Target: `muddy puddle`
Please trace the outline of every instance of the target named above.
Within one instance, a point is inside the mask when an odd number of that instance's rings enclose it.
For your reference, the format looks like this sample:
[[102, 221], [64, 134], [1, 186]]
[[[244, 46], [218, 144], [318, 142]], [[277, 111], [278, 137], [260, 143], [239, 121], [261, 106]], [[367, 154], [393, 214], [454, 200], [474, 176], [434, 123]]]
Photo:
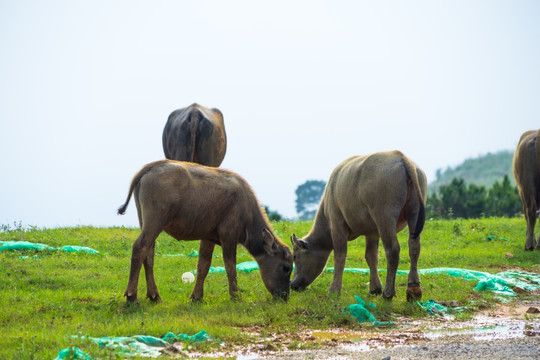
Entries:
[[425, 360], [447, 358], [468, 360], [473, 359], [502, 360], [513, 359], [540, 359], [540, 314], [526, 312], [532, 307], [540, 312], [540, 300], [536, 300], [523, 305], [500, 306], [496, 309], [480, 313], [470, 320], [457, 320], [450, 316], [438, 316], [427, 319], [415, 320], [400, 318], [393, 327], [380, 328], [367, 325], [360, 330], [352, 330], [343, 328], [328, 330], [307, 330], [292, 334], [275, 334], [270, 337], [262, 336], [263, 330], [257, 327], [245, 329], [246, 333], [258, 339], [253, 343], [241, 348], [224, 344], [223, 351], [201, 354], [190, 352], [186, 355], [191, 358], [215, 358], [245, 360], [265, 359], [280, 360], [298, 359], [303, 360], [336, 359], [414, 359], [421, 358]]
[[475, 341], [489, 341], [529, 337], [540, 337], [540, 323], [539, 319], [522, 320], [503, 318], [493, 318], [482, 316], [478, 316], [468, 321], [456, 321], [450, 317], [436, 321], [412, 322], [408, 324], [400, 324], [394, 329], [380, 333], [374, 332], [326, 331], [314, 331], [311, 335], [322, 342], [336, 342], [336, 348], [349, 350], [364, 351], [392, 346], [400, 346], [409, 345], [421, 342], [431, 342], [442, 339], [448, 340], [453, 337], [465, 338]]
[[[528, 306], [509, 307], [501, 306], [498, 310], [479, 314], [470, 320], [463, 321], [449, 317], [439, 317], [426, 320], [412, 320], [402, 319], [393, 328], [381, 329], [366, 327], [366, 331], [352, 331], [344, 329], [338, 329], [326, 331], [315, 330], [293, 335], [295, 340], [308, 348], [307, 350], [292, 350], [285, 338], [262, 342], [257, 348], [245, 349], [229, 355], [239, 360], [270, 359], [346, 359], [354, 354], [355, 358], [369, 358], [373, 355], [382, 353], [387, 349], [400, 349], [405, 350], [443, 347], [454, 348], [464, 343], [473, 348], [487, 343], [498, 344], [505, 342], [529, 342], [538, 349], [538, 358], [540, 358], [540, 316], [536, 314], [527, 314]], [[309, 350], [309, 344], [318, 345], [318, 349]], [[535, 303], [536, 307], [540, 307], [540, 303]]]
[[435, 339], [441, 337], [446, 337], [460, 335], [468, 335], [474, 340], [480, 341], [483, 340], [493, 340], [524, 337], [527, 336], [540, 336], [540, 323], [534, 322], [511, 320], [503, 320], [484, 317], [479, 317], [470, 322], [465, 322], [456, 327], [435, 329], [429, 331], [424, 334], [428, 339]]

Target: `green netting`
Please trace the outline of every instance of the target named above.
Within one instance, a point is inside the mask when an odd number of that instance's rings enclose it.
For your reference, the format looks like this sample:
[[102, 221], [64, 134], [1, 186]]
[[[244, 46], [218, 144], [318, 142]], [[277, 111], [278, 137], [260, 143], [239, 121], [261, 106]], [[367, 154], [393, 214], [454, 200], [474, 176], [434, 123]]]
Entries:
[[[474, 280], [479, 282], [474, 289], [478, 291], [489, 290], [501, 295], [510, 296], [515, 296], [516, 294], [511, 287], [517, 287], [529, 291], [533, 291], [540, 288], [540, 274], [533, 273], [514, 270], [515, 271], [507, 271], [496, 274], [472, 270], [455, 268], [439, 267], [440, 268], [420, 269], [418, 274], [441, 274], [461, 278], [467, 280]], [[369, 274], [369, 269], [351, 268], [345, 268], [344, 272], [363, 274]], [[396, 274], [404, 275], [408, 274], [409, 270], [398, 270]], [[335, 268], [324, 268], [328, 272], [333, 272]], [[386, 272], [386, 269], [379, 269], [379, 272]]]
[[455, 307], [456, 306], [448, 307], [436, 301], [432, 300], [429, 300], [425, 302], [416, 301], [416, 304], [420, 307], [425, 310], [432, 315], [445, 315], [450, 312], [454, 313], [459, 312], [466, 310], [466, 307], [459, 306]]
[[494, 275], [489, 273], [478, 271], [455, 268], [434, 268], [432, 269], [425, 269], [419, 270], [419, 274], [444, 274], [453, 277], [458, 277], [467, 280], [474, 280], [479, 281], [474, 290], [478, 291], [489, 290], [501, 295], [508, 296], [515, 296], [516, 294], [510, 287], [511, 285], [508, 280], [498, 275]]
[[[248, 273], [259, 269], [258, 265], [256, 261], [248, 261], [246, 262], [238, 263], [236, 267], [237, 271], [244, 272]], [[210, 273], [226, 273], [226, 271], [224, 267], [210, 267], [209, 272]], [[192, 273], [196, 273], [196, 271], [191, 271]]]
[[449, 312], [447, 307], [437, 303], [433, 300], [429, 300], [423, 303], [419, 301], [416, 301], [416, 304], [426, 311], [432, 315], [444, 315]]
[[170, 332], [166, 334], [163, 338], [166, 341], [170, 343], [178, 342], [178, 341], [190, 343], [196, 343], [206, 341], [212, 341], [212, 338], [207, 334], [205, 330], [201, 330], [201, 331], [195, 334], [190, 336], [186, 334], [179, 334], [175, 335], [174, 333]]
[[213, 341], [211, 337], [207, 334], [205, 330], [203, 330], [193, 335], [168, 333], [162, 338], [146, 335], [138, 335], [126, 337], [103, 337], [99, 338], [91, 337], [87, 338], [97, 343], [101, 347], [117, 349], [120, 353], [128, 355], [138, 355], [154, 357], [161, 355], [163, 349], [176, 342], [196, 343], [206, 341]]
[[167, 345], [153, 346], [146, 343], [145, 340], [151, 343], [155, 341], [149, 341], [148, 336], [135, 336], [131, 337], [115, 337], [89, 338], [103, 348], [110, 348], [117, 349], [119, 353], [132, 355], [133, 354], [151, 356], [155, 357], [161, 354], [160, 350], [161, 350]]
[[537, 273], [525, 272], [517, 270], [509, 270], [511, 271], [506, 271], [495, 274], [497, 276], [506, 280], [511, 286], [520, 288], [529, 291], [534, 291], [540, 288], [540, 274]]
[[489, 290], [500, 295], [509, 296], [516, 296], [517, 294], [511, 289], [507, 286], [502, 285], [490, 279], [491, 280], [483, 280], [479, 281], [477, 285], [475, 286], [474, 290], [479, 291]]
[[360, 322], [369, 322], [376, 326], [389, 326], [394, 324], [391, 322], [379, 322], [374, 316], [368, 309], [369, 308], [373, 310], [377, 310], [376, 304], [372, 303], [367, 304], [360, 296], [354, 296], [354, 297], [358, 303], [347, 306], [345, 309], [347, 311], [353, 316]]
[[70, 245], [63, 246], [58, 248], [52, 247], [48, 245], [39, 243], [35, 243], [24, 241], [0, 241], [0, 251], [17, 250], [25, 250], [42, 251], [47, 250], [51, 251], [56, 250], [68, 252], [76, 252], [80, 253], [82, 252], [94, 254], [100, 253], [96, 250], [87, 247]]
[[499, 237], [495, 235], [488, 235], [487, 237], [488, 241], [495, 240], [509, 241], [511, 240], [501, 237]]
[[248, 273], [259, 269], [258, 264], [256, 261], [246, 261], [248, 262], [243, 262], [239, 264], [237, 264], [236, 269], [241, 272], [246, 272]]
[[35, 256], [30, 257], [32, 256], [19, 256], [20, 259], [39, 259], [41, 258], [37, 255], [33, 255]]
[[[515, 296], [516, 294], [511, 287], [517, 287], [529, 291], [533, 291], [540, 288], [540, 274], [518, 271], [507, 271], [496, 274], [491, 274], [486, 272], [456, 268], [438, 267], [440, 268], [420, 269], [418, 274], [441, 274], [461, 278], [467, 280], [474, 280], [479, 282], [474, 289], [478, 291], [489, 290], [501, 295], [510, 296]], [[258, 270], [258, 265], [255, 260], [237, 264], [237, 271], [246, 272], [250, 272]], [[360, 274], [369, 274], [370, 269], [354, 268], [345, 268], [344, 272]], [[224, 267], [210, 267], [210, 273], [225, 273]], [[407, 275], [409, 270], [398, 270], [396, 274], [403, 275]], [[332, 267], [328, 267], [324, 270], [331, 273], [335, 270]], [[379, 272], [386, 272], [386, 269], [379, 269]]]
[[[363, 268], [344, 268], [344, 272], [359, 274], [369, 274], [370, 270], [371, 269]], [[408, 274], [408, 270], [397, 270], [397, 274], [399, 275]], [[335, 268], [331, 267], [327, 267], [323, 270], [330, 273], [333, 273]], [[378, 269], [379, 272], [386, 272], [386, 270], [384, 269]]]
[[33, 243], [25, 241], [0, 241], [0, 251], [17, 250], [34, 250], [38, 251], [47, 250], [54, 250], [55, 248], [44, 244], [38, 243]]
[[[199, 255], [198, 251], [194, 249], [190, 253], [186, 255], [186, 254], [163, 254], [160, 256], [171, 257], [198, 257]], [[213, 257], [217, 257], [217, 255], [213, 255]]]
[[99, 254], [99, 252], [98, 251], [91, 248], [82, 246], [67, 245], [59, 248], [57, 249], [59, 250], [69, 252], [84, 252], [94, 254]]
[[87, 360], [93, 360], [93, 358], [88, 355], [78, 348], [74, 347], [69, 347], [71, 348], [64, 349], [59, 352], [57, 357], [53, 360], [80, 360], [78, 359]]
[[[224, 273], [226, 272], [224, 267], [210, 267], [209, 272], [210, 273]], [[196, 273], [196, 271], [192, 272], [195, 273]]]

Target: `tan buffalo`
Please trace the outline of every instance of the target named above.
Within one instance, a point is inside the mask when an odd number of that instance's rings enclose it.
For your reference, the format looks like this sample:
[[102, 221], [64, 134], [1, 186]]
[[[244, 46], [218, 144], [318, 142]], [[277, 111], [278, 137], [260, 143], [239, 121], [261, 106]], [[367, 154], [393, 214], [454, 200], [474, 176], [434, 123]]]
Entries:
[[[311, 230], [303, 240], [298, 238], [293, 234], [291, 238], [296, 267], [291, 285], [292, 290], [302, 290], [314, 281], [324, 269], [331, 251], [334, 250], [334, 274], [329, 293], [341, 293], [342, 279], [347, 253], [347, 242], [365, 234], [366, 242], [365, 258], [370, 268], [370, 293], [379, 294], [390, 300], [395, 294], [395, 279], [399, 261], [400, 247], [396, 234], [408, 225], [410, 234], [408, 242], [410, 261], [410, 271], [408, 279], [407, 297], [409, 301], [421, 298], [420, 280], [417, 269], [417, 264], [420, 252], [420, 235], [424, 225], [427, 182], [423, 171], [398, 150], [351, 157], [340, 164], [333, 171], [327, 184]], [[379, 238], [382, 239], [387, 261], [387, 276], [384, 291], [377, 271]]]
[[155, 240], [163, 230], [177, 240], [194, 240], [201, 239], [196, 280], [191, 298], [195, 300], [202, 299], [204, 282], [210, 267], [215, 244], [222, 246], [224, 264], [228, 279], [230, 296], [235, 299], [238, 294], [236, 266], [236, 253], [238, 244], [243, 245], [258, 263], [262, 279], [266, 287], [274, 297], [287, 298], [289, 291], [289, 284], [293, 261], [291, 251], [274, 233], [251, 188], [243, 178], [232, 172], [218, 168], [207, 167], [192, 163], [165, 160], [147, 164], [133, 178], [125, 204], [118, 209], [119, 214], [124, 214], [132, 194], [134, 195], [141, 231], [132, 248], [131, 266], [128, 285], [125, 294], [128, 301], [137, 301], [137, 290], [139, 273], [143, 264], [145, 269], [147, 288], [147, 297], [154, 301], [161, 301], [153, 274]]
[[540, 130], [531, 130], [524, 133], [520, 139], [514, 154], [513, 165], [513, 170], [519, 192], [523, 205], [523, 209], [527, 224], [525, 250], [540, 249], [540, 233], [537, 240], [535, 240], [534, 230], [540, 206]]
[[213, 108], [208, 108], [195, 103], [190, 106], [173, 111], [169, 116], [163, 132], [162, 140], [165, 157], [172, 160], [193, 162], [208, 166], [217, 167], [222, 163], [226, 152], [227, 143], [223, 115], [220, 110]]

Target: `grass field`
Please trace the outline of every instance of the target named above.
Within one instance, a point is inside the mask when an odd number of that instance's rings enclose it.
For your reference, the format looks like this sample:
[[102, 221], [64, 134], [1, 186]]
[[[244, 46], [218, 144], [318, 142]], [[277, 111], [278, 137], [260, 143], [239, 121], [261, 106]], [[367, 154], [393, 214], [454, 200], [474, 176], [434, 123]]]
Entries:
[[[368, 295], [368, 275], [345, 273], [342, 296], [329, 296], [327, 292], [333, 275], [325, 272], [303, 293], [291, 293], [289, 301], [274, 301], [263, 285], [258, 272], [237, 274], [242, 298], [236, 302], [229, 299], [226, 275], [219, 273], [209, 274], [206, 281], [204, 302], [192, 303], [188, 298], [194, 285], [181, 282], [182, 273], [196, 269], [197, 257], [165, 255], [189, 254], [198, 248], [198, 242], [178, 242], [163, 233], [159, 238], [156, 247], [155, 276], [164, 303], [153, 304], [143, 297], [146, 293], [143, 272], [139, 284], [139, 304], [127, 306], [123, 296], [128, 278], [132, 243], [138, 235], [139, 229], [82, 227], [51, 229], [23, 229], [3, 225], [0, 234], [0, 241], [26, 241], [43, 243], [55, 247], [66, 245], [86, 246], [98, 250], [101, 254], [71, 253], [56, 251], [36, 252], [4, 251], [0, 253], [0, 359], [54, 359], [62, 349], [75, 345], [95, 358], [123, 358], [117, 350], [100, 347], [93, 342], [76, 336], [102, 337], [145, 335], [160, 337], [169, 332], [193, 335], [203, 329], [216, 341], [192, 344], [189, 351], [209, 352], [252, 343], [269, 334], [293, 334], [307, 328], [322, 329], [337, 327], [356, 329], [370, 326], [358, 322], [342, 309], [355, 302], [354, 294], [376, 304], [378, 308], [374, 315], [380, 320], [399, 322], [400, 317], [428, 317], [417, 305], [405, 301], [406, 275], [397, 275], [397, 297], [390, 302]], [[521, 218], [489, 218], [470, 220], [427, 220], [423, 233], [419, 268], [450, 267], [479, 270], [494, 273], [507, 269], [519, 269], [540, 273], [540, 252], [524, 252], [525, 221]], [[421, 276], [424, 300], [457, 300], [474, 308], [491, 305], [499, 301], [491, 292], [473, 292], [475, 282], [439, 275]], [[280, 222], [272, 224], [276, 232], [288, 245], [291, 232], [303, 237], [310, 230], [311, 222]], [[350, 242], [346, 268], [366, 268], [363, 237]], [[401, 253], [399, 269], [407, 270], [409, 266], [406, 229], [399, 234]], [[238, 251], [238, 262], [251, 261], [250, 255], [241, 246]], [[221, 248], [217, 247], [212, 266], [223, 266]], [[379, 268], [386, 269], [384, 252], [380, 246]], [[291, 349], [305, 346], [293, 340], [285, 345]], [[333, 266], [332, 255], [327, 266]]]

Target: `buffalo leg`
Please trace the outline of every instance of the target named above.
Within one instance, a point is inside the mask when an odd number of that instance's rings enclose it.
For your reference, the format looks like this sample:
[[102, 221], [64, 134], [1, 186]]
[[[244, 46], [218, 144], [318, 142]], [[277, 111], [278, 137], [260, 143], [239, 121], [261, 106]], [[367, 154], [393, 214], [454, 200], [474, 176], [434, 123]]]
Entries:
[[340, 294], [342, 287], [342, 282], [346, 259], [347, 253], [347, 238], [345, 232], [342, 227], [336, 226], [331, 226], [331, 233], [333, 245], [334, 255], [334, 273], [332, 282], [328, 293], [333, 293]]
[[195, 301], [202, 300], [204, 292], [204, 282], [207, 275], [209, 271], [211, 265], [212, 257], [215, 245], [214, 243], [206, 240], [200, 240], [199, 256], [197, 266], [196, 282], [190, 298]]
[[[536, 210], [532, 204], [527, 204], [524, 208], [525, 215], [527, 224], [526, 235], [526, 239], [525, 250], [534, 250], [534, 248], [539, 246], [535, 239], [534, 232], [535, 225], [537, 220]], [[540, 234], [539, 237], [540, 240]]]
[[[538, 250], [540, 250], [540, 234], [539, 232], [538, 237], [536, 241], [536, 247], [534, 247]], [[540, 209], [536, 214], [539, 219], [540, 217]], [[533, 234], [534, 232], [534, 225], [533, 227]], [[536, 219], [535, 222], [536, 224]]]
[[230, 244], [222, 243], [223, 254], [223, 258], [228, 281], [230, 297], [234, 300], [238, 298], [238, 286], [237, 282], [236, 259], [236, 243]]
[[395, 232], [396, 230], [396, 223], [391, 221], [385, 221], [379, 230], [384, 248], [387, 261], [387, 273], [385, 286], [382, 295], [383, 298], [388, 299], [392, 299], [395, 295], [395, 280], [399, 262], [400, 246]]
[[[147, 232], [144, 228], [132, 247], [132, 252], [130, 272], [127, 289], [124, 295], [128, 302], [137, 302], [137, 294], [138, 280], [143, 262], [145, 261], [150, 251], [149, 250], [154, 247], [155, 240], [159, 234], [159, 230], [157, 233]], [[153, 272], [151, 272], [152, 282], [155, 284], [153, 277]], [[147, 279], [148, 281], [148, 274]]]
[[420, 252], [421, 245], [420, 240], [420, 236], [413, 238], [410, 236], [408, 241], [410, 262], [410, 269], [408, 277], [408, 284], [406, 292], [407, 301], [415, 301], [421, 299], [422, 293], [418, 271], [418, 260]]
[[370, 270], [370, 294], [382, 294], [382, 284], [378, 272], [378, 256], [379, 238], [376, 236], [366, 236], [366, 243], [365, 258]]
[[143, 262], [144, 267], [147, 286], [147, 298], [154, 302], [161, 302], [162, 300], [158, 292], [157, 286], [155, 281], [153, 269], [154, 265], [155, 251], [155, 242], [154, 240], [150, 246], [149, 246], [145, 260]]

